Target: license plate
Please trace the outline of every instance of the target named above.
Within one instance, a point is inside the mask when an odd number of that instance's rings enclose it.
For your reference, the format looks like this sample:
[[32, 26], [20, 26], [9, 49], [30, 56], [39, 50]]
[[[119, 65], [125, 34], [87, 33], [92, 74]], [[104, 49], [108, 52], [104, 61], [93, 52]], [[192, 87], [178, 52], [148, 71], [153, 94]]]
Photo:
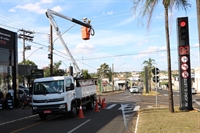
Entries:
[[45, 110], [44, 113], [51, 113], [51, 110]]

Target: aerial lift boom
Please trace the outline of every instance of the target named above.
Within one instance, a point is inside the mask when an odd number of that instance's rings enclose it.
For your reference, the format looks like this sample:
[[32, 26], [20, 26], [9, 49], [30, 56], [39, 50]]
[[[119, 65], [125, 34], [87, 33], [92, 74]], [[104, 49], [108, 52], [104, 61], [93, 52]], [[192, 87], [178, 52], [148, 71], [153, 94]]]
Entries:
[[65, 43], [62, 37], [62, 35], [55, 20], [54, 19], [53, 15], [55, 15], [59, 17], [63, 18], [70, 21], [83, 26], [93, 30], [91, 24], [90, 26], [90, 21], [86, 22], [83, 22], [73, 18], [71, 18], [67, 16], [61, 14], [52, 10], [48, 9], [47, 8], [46, 15], [49, 20], [51, 24], [54, 28], [58, 36], [58, 37], [63, 45], [68, 55], [69, 56], [72, 63], [75, 69], [75, 70], [79, 76], [81, 75], [81, 71], [77, 64], [68, 48]]

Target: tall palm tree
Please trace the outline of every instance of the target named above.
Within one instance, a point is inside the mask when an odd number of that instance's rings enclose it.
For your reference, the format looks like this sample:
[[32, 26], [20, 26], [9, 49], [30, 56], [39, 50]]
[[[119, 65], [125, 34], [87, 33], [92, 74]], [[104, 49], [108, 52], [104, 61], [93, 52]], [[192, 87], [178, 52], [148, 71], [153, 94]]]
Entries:
[[[149, 59], [144, 61], [143, 64], [147, 66], [148, 70], [148, 80], [151, 81], [152, 76], [151, 75], [151, 71], [153, 67], [153, 64], [156, 64], [154, 59], [149, 58]], [[149, 82], [150, 84], [150, 92], [151, 90], [151, 82]]]
[[198, 0], [196, 0], [197, 16], [197, 19], [198, 31], [199, 46], [199, 55], [200, 53], [200, 1]]
[[[169, 110], [170, 112], [174, 112], [173, 95], [172, 89], [171, 72], [171, 64], [170, 47], [169, 28], [168, 17], [169, 17], [168, 12], [170, 9], [172, 12], [173, 6], [175, 6], [179, 9], [180, 8], [184, 9], [186, 11], [189, 6], [190, 8], [189, 0], [162, 0], [162, 3], [164, 7], [165, 20], [165, 24], [166, 42], [167, 53], [168, 69], [168, 77], [169, 81], [168, 86], [169, 84]], [[134, 11], [137, 11], [138, 8], [141, 9], [139, 14], [143, 16], [142, 17], [146, 16], [148, 17], [147, 21], [148, 19], [147, 27], [149, 27], [150, 23], [153, 13], [154, 10], [156, 5], [161, 1], [157, 0], [132, 0], [133, 2], [133, 7]], [[139, 7], [140, 3], [143, 7], [141, 8]]]

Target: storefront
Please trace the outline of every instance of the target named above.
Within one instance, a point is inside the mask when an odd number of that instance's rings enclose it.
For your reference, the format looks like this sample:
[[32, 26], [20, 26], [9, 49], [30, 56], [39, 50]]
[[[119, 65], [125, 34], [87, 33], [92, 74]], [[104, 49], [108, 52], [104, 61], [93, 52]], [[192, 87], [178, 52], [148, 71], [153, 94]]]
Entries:
[[[14, 100], [15, 102], [17, 98], [16, 95], [17, 85], [18, 67], [18, 48], [17, 37], [17, 33], [0, 28], [0, 92], [2, 92], [4, 97], [4, 98], [8, 91], [8, 86], [10, 86], [13, 88], [14, 92]], [[17, 103], [16, 101], [15, 103]]]

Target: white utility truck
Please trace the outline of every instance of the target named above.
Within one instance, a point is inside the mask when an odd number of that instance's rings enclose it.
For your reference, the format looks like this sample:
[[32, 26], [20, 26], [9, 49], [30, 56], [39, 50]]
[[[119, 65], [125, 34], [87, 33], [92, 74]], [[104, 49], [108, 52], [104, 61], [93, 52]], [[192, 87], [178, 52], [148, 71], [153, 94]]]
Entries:
[[72, 56], [64, 42], [64, 41], [57, 25], [53, 18], [53, 15], [55, 15], [71, 21], [73, 22], [92, 29], [90, 24], [85, 22], [80, 21], [63, 15], [49, 9], [46, 11], [46, 15], [49, 20], [51, 24], [54, 28], [61, 42], [65, 48], [77, 73], [76, 77], [73, 77], [73, 73], [72, 75], [73, 70], [72, 65], [70, 71], [71, 71], [69, 76], [55, 76], [51, 77], [39, 78], [34, 80], [33, 88], [32, 101], [32, 113], [35, 114], [39, 114], [39, 116], [42, 120], [46, 119], [48, 115], [53, 114], [59, 114], [70, 113], [71, 116], [76, 116], [78, 107], [82, 106], [86, 106], [87, 109], [93, 109], [94, 107], [94, 101], [96, 101], [96, 89], [95, 80], [93, 79], [82, 79], [81, 76], [81, 72], [73, 57]]

